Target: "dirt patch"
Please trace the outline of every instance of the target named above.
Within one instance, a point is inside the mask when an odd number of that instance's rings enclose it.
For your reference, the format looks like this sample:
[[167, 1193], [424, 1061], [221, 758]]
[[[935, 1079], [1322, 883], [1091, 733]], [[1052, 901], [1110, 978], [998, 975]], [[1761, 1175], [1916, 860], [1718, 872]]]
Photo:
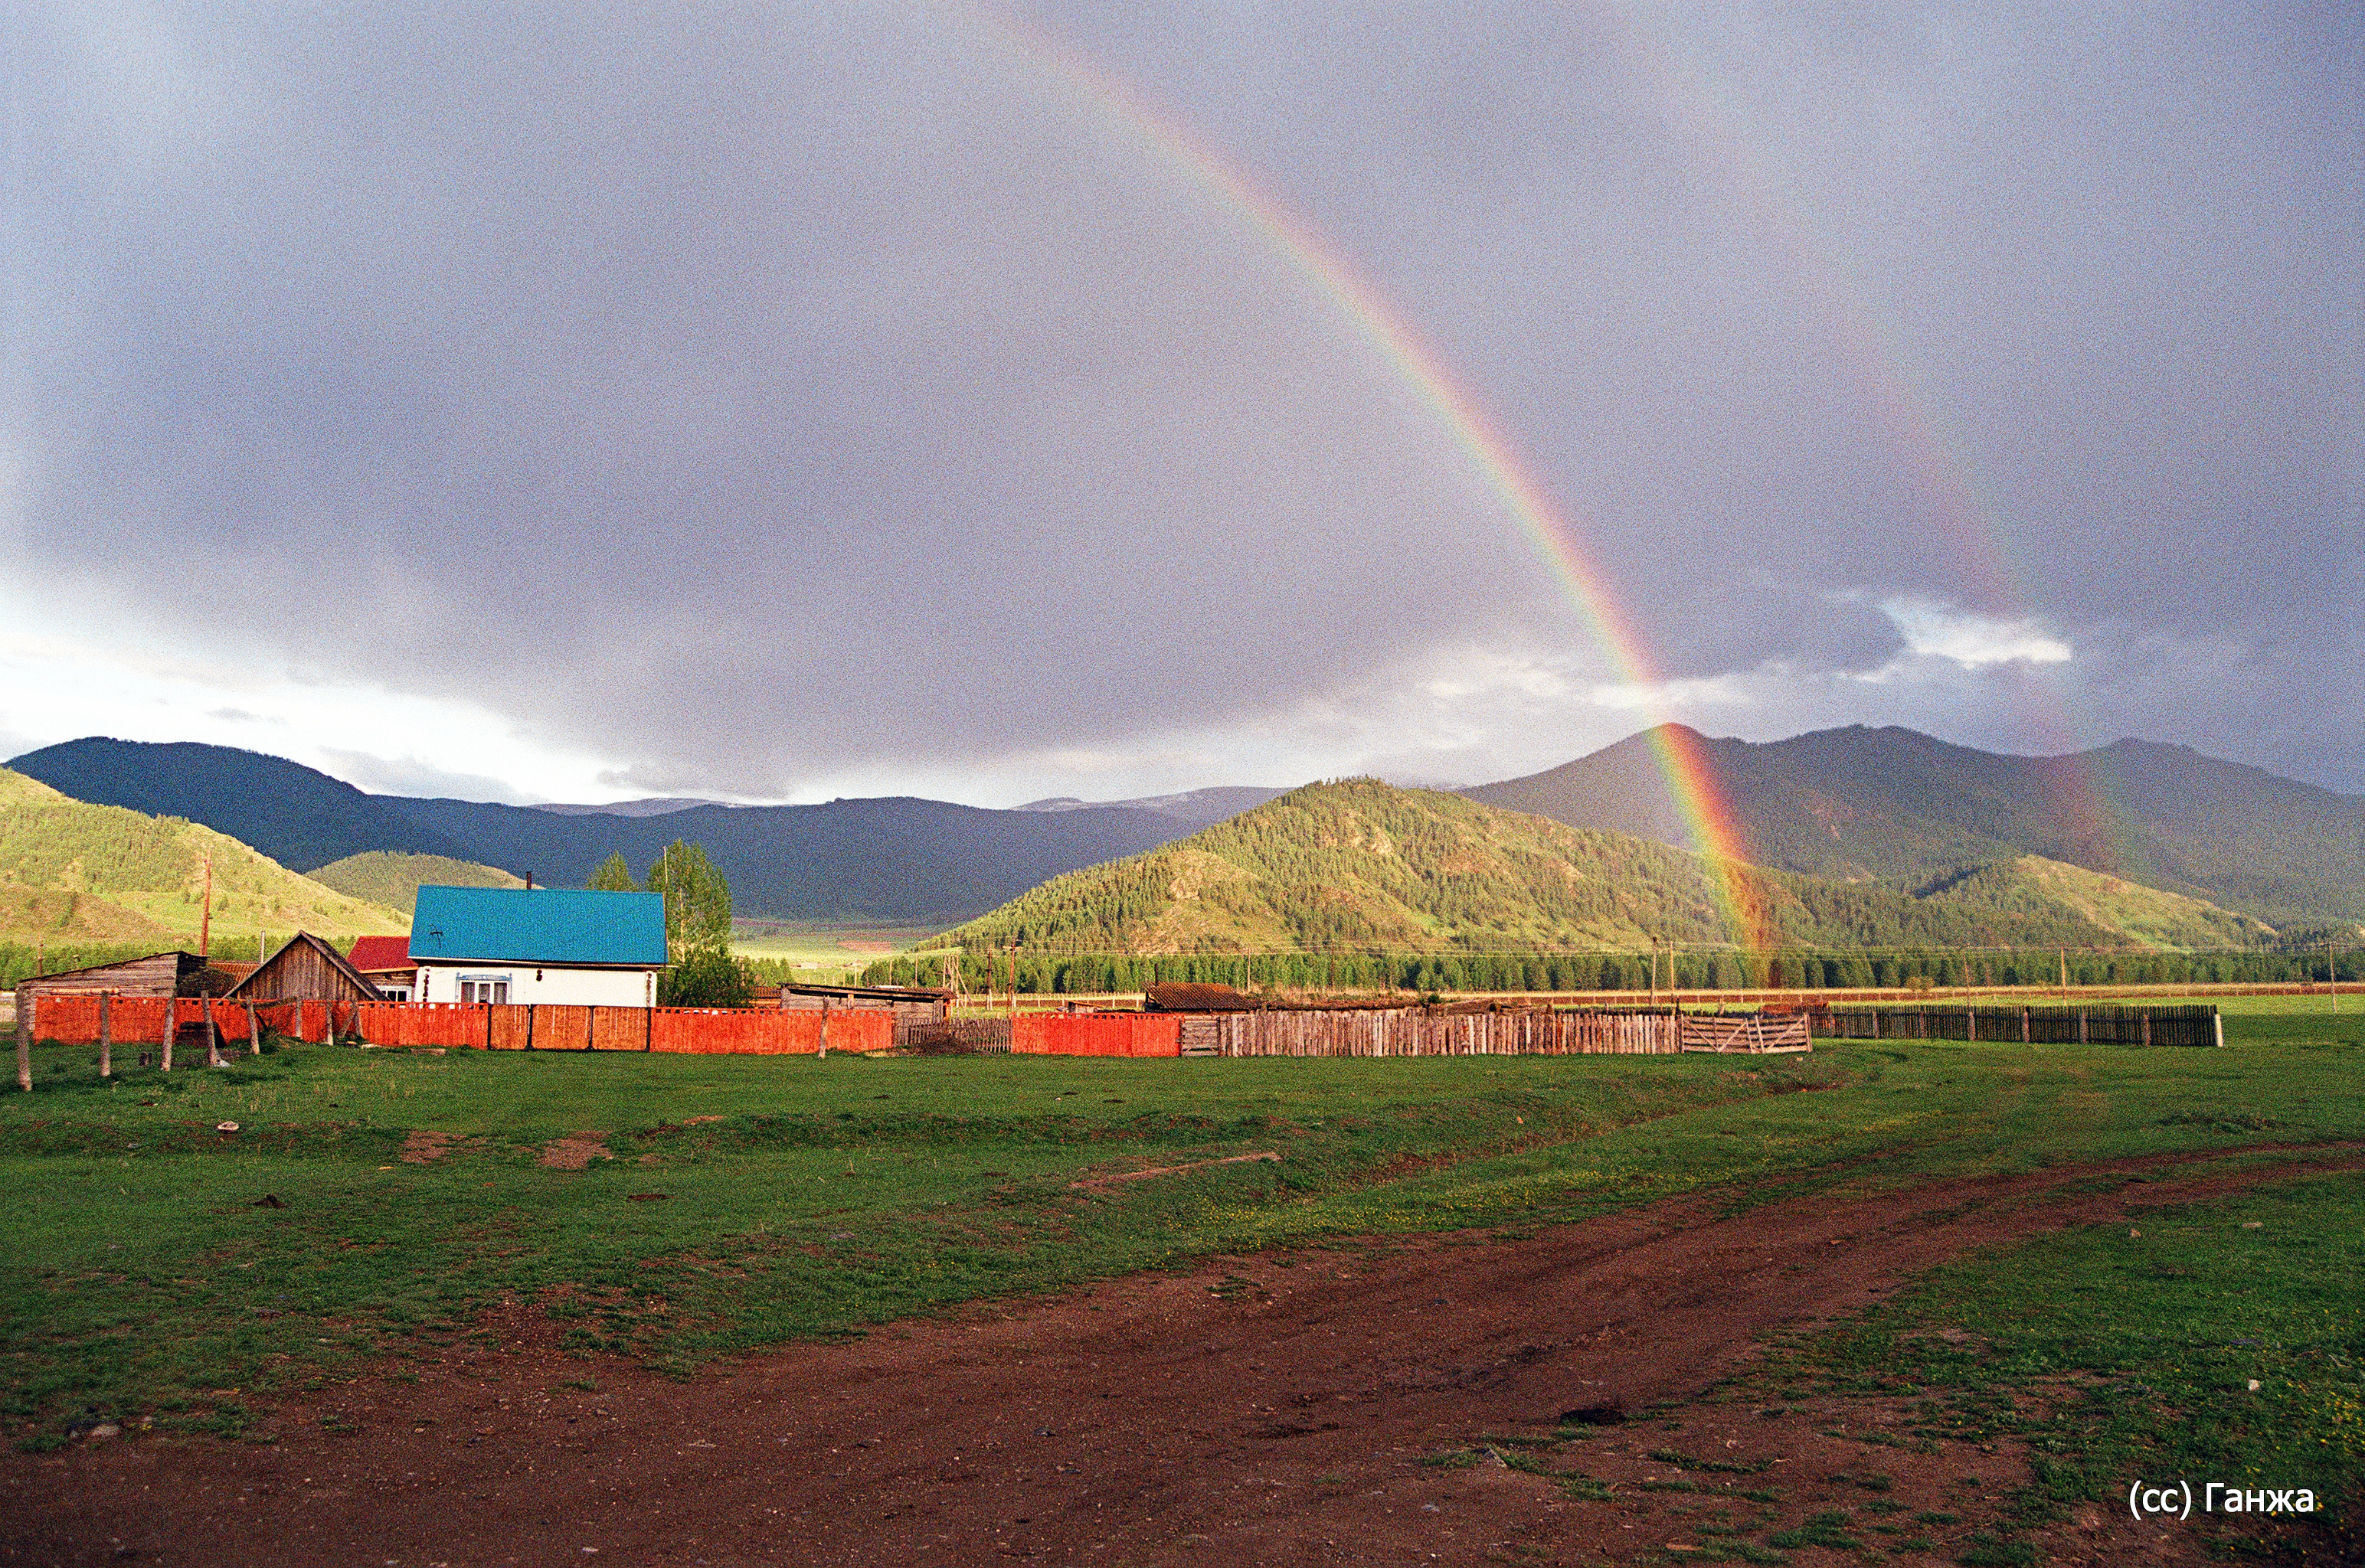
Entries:
[[[1872, 1401], [1808, 1401], [1770, 1412], [1719, 1400], [1717, 1385], [1753, 1362], [1764, 1330], [1855, 1312], [1924, 1268], [1971, 1249], [2072, 1224], [2121, 1222], [2128, 1206], [2202, 1198], [2299, 1170], [2360, 1168], [2319, 1155], [2247, 1171], [2176, 1171], [2163, 1159], [1975, 1178], [1871, 1195], [1818, 1193], [1727, 1215], [1714, 1195], [1639, 1208], [1510, 1243], [1462, 1234], [1219, 1260], [1185, 1274], [1133, 1277], [1054, 1301], [983, 1305], [954, 1320], [887, 1325], [858, 1341], [786, 1348], [685, 1380], [563, 1350], [560, 1326], [522, 1305], [488, 1317], [488, 1348], [462, 1348], [278, 1408], [261, 1444], [117, 1438], [48, 1456], [0, 1455], [0, 1563], [1089, 1563], [1178, 1564], [1660, 1562], [1712, 1560], [1733, 1528], [1819, 1529], [1902, 1564], [1951, 1563], [1996, 1522], [2026, 1458], [2009, 1442], [1912, 1444], [1901, 1407]], [[2203, 1564], [2207, 1536], [2094, 1508], [2035, 1538], [2046, 1561]], [[1628, 1420], [1554, 1441], [1560, 1412], [1593, 1405], [1622, 1407]], [[1781, 1549], [1796, 1568], [1867, 1561], [1855, 1547], [1805, 1540]], [[1527, 1462], [1585, 1473], [1583, 1484], [1521, 1471]]]
[[604, 1131], [586, 1130], [568, 1134], [545, 1147], [539, 1162], [544, 1167], [559, 1170], [580, 1170], [586, 1169], [592, 1159], [612, 1158]]
[[399, 1156], [403, 1163], [417, 1164], [432, 1163], [454, 1153], [462, 1153], [482, 1147], [484, 1140], [480, 1138], [459, 1137], [445, 1133], [424, 1129], [413, 1129], [407, 1136]]
[[1069, 1183], [1072, 1190], [1104, 1190], [1118, 1184], [1151, 1178], [1227, 1165], [1253, 1162], [1278, 1162], [1282, 1157], [1275, 1151], [1265, 1151], [1168, 1166], [1151, 1167], [1079, 1180]]

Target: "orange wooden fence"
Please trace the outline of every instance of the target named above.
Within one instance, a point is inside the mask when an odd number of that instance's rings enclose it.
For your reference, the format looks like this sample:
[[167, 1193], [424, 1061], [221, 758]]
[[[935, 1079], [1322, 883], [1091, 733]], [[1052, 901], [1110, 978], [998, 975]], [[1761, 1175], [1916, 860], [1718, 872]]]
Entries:
[[1181, 1015], [1151, 1014], [1022, 1014], [1011, 1022], [1009, 1048], [1013, 1054], [1128, 1057], [1179, 1057]]
[[[314, 1042], [328, 1038], [330, 1030], [377, 1046], [464, 1047], [505, 1050], [622, 1050], [701, 1054], [813, 1054], [826, 1048], [856, 1052], [884, 1050], [893, 1047], [893, 1014], [888, 1009], [840, 1009], [829, 1013], [558, 1005], [293, 1002], [267, 1003], [120, 996], [112, 998], [108, 1024], [111, 1039], [126, 1046], [161, 1040], [170, 1002], [176, 1029], [202, 1023], [209, 1004], [216, 1026], [232, 1043], [247, 1038], [251, 1005], [263, 1028]], [[34, 1037], [77, 1045], [95, 1043], [99, 1036], [99, 999], [95, 995], [70, 994], [31, 998]]]
[[[109, 1001], [108, 1031], [115, 1043], [133, 1045], [162, 1040], [169, 1003], [175, 1030], [202, 1024], [208, 1013], [226, 1040], [243, 1041], [250, 1034], [249, 1010], [258, 1014], [263, 1028], [316, 1042], [328, 1037], [331, 1004], [316, 1001], [253, 1003], [207, 999], [113, 996]], [[93, 1044], [99, 1039], [100, 999], [94, 993], [70, 993], [31, 997], [31, 1030], [36, 1037], [69, 1044]], [[356, 1012], [368, 1004], [334, 1003], [336, 1027], [350, 1032]]]

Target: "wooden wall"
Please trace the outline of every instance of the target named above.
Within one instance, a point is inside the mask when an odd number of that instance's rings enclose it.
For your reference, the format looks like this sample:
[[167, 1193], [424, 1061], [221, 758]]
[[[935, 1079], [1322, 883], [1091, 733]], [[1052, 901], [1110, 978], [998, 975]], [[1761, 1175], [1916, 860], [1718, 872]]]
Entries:
[[[1671, 1013], [1555, 1012], [1535, 1011], [1440, 1014], [1414, 1010], [1326, 1010], [1215, 1014], [1213, 1035], [1216, 1053], [1227, 1056], [1412, 1056], [1504, 1054], [1672, 1054], [1679, 1048], [1678, 1025]], [[1199, 1031], [1186, 1026], [1181, 1044], [1183, 1054], [1197, 1054]]]
[[293, 941], [259, 967], [242, 986], [243, 994], [262, 1000], [300, 999], [342, 1002], [375, 1002], [381, 999], [374, 990], [362, 987], [320, 947], [308, 941]]
[[195, 977], [204, 971], [194, 956], [176, 952], [165, 952], [58, 975], [30, 978], [22, 983], [28, 994], [39, 995], [110, 991], [128, 996], [168, 996], [182, 993], [185, 976], [189, 980], [189, 992], [195, 994]]

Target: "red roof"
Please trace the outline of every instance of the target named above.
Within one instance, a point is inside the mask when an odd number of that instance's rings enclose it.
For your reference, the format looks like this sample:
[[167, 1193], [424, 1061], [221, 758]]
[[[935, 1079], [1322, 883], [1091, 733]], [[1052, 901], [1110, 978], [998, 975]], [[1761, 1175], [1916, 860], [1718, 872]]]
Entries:
[[348, 956], [348, 961], [358, 970], [393, 969], [410, 967], [409, 938], [406, 935], [366, 935], [357, 937]]

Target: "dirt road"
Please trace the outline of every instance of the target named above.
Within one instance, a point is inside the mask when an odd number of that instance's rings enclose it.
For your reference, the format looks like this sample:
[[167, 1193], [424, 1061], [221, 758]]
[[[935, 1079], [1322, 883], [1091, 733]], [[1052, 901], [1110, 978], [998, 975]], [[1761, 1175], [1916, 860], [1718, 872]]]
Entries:
[[[1899, 1521], [1879, 1543], [1899, 1562], [1950, 1562], [2023, 1468], [2017, 1452], [1948, 1444], [1933, 1456], [1826, 1435], [1835, 1420], [1882, 1421], [1878, 1406], [1800, 1406], [1777, 1417], [1694, 1397], [1748, 1360], [1761, 1330], [1857, 1309], [1926, 1266], [1989, 1243], [2229, 1189], [2260, 1178], [2198, 1174], [2146, 1160], [2145, 1185], [2097, 1183], [2138, 1164], [1956, 1181], [1875, 1197], [1798, 1199], [1724, 1219], [1712, 1200], [1664, 1204], [1512, 1242], [1456, 1236], [1216, 1261], [1187, 1275], [1132, 1278], [1068, 1298], [983, 1307], [958, 1320], [889, 1327], [860, 1341], [774, 1351], [683, 1382], [561, 1351], [556, 1328], [526, 1308], [499, 1322], [502, 1350], [452, 1355], [413, 1381], [373, 1376], [276, 1413], [272, 1444], [119, 1439], [0, 1461], [0, 1564], [479, 1565], [1005, 1562], [1233, 1564], [1703, 1562], [1700, 1526], [1731, 1517], [1739, 1486], [1774, 1487], [1789, 1514], [1855, 1503]], [[1556, 1454], [1616, 1488], [1597, 1501], [1487, 1459], [1461, 1469], [1423, 1462], [1488, 1434], [1541, 1431], [1572, 1407], [1619, 1405], [1638, 1416], [1663, 1400], [1676, 1407], [1612, 1427]], [[2202, 1562], [2200, 1538], [2092, 1510], [2046, 1538], [2056, 1561]], [[2284, 1170], [2359, 1168], [2352, 1150], [2298, 1157]], [[1792, 1563], [1862, 1562], [1852, 1550], [1791, 1548]]]

